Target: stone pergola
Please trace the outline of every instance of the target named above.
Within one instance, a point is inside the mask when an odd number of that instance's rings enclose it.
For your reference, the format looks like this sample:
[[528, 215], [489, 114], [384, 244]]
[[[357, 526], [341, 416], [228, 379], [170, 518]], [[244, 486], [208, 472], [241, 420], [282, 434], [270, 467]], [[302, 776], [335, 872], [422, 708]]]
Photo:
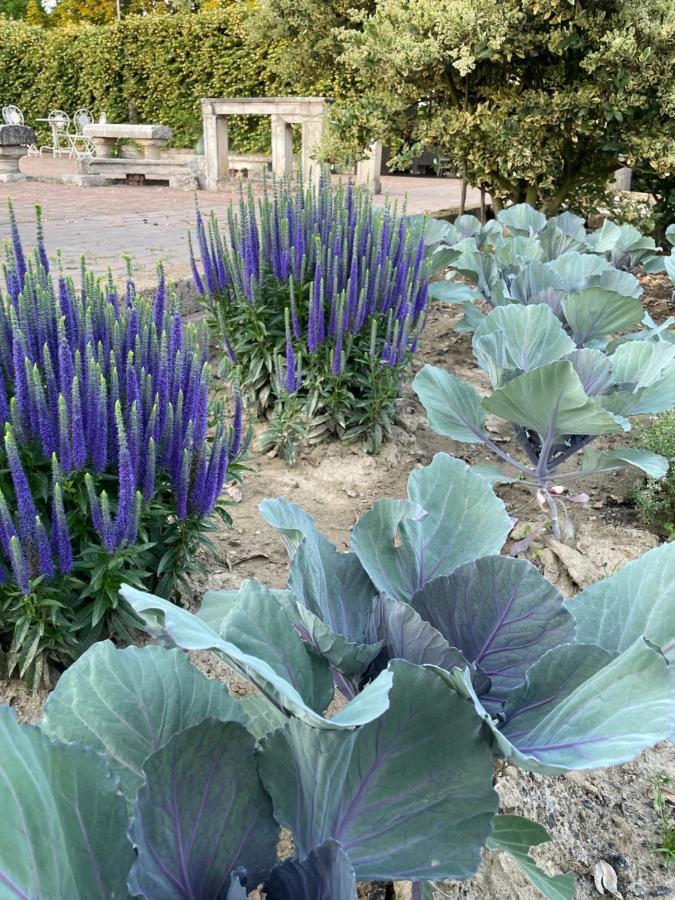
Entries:
[[[201, 100], [202, 110], [207, 189], [216, 190], [220, 181], [227, 179], [229, 172], [229, 155], [227, 117], [235, 115], [269, 116], [271, 120], [272, 152], [272, 169], [276, 176], [290, 175], [293, 165], [292, 124], [300, 124], [302, 129], [301, 167], [307, 181], [317, 181], [322, 167], [314, 156], [323, 135], [331, 100], [324, 97], [275, 97], [271, 98], [209, 98]], [[381, 146], [374, 143], [369, 159], [359, 163], [357, 167], [357, 180], [369, 184], [376, 193], [380, 187]]]

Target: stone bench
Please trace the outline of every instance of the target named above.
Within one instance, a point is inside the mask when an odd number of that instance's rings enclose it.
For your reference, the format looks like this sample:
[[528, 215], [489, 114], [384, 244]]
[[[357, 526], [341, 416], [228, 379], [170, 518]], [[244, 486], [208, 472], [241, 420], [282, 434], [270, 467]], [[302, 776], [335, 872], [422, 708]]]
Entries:
[[26, 176], [21, 173], [19, 167], [20, 158], [27, 154], [29, 145], [34, 145], [37, 141], [35, 132], [32, 128], [21, 125], [14, 125], [0, 124], [0, 182], [9, 182], [25, 180]]
[[169, 187], [191, 190], [199, 188], [199, 173], [197, 168], [190, 160], [182, 161], [177, 158], [168, 159], [128, 158], [112, 158], [95, 157], [79, 161], [79, 174], [76, 182], [83, 186], [97, 186], [116, 181], [134, 182], [137, 175], [140, 181], [157, 181], [168, 182]]
[[93, 123], [83, 126], [82, 132], [84, 136], [91, 139], [97, 157], [111, 158], [114, 143], [119, 140], [133, 141], [141, 146], [145, 158], [155, 160], [160, 159], [162, 147], [173, 137], [170, 127], [161, 125], [124, 123], [110, 124]]

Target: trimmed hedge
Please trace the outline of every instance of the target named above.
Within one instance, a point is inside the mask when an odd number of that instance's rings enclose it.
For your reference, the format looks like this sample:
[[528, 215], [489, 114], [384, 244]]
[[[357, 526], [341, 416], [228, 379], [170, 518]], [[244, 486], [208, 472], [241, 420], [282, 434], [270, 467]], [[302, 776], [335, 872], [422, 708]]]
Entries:
[[[108, 25], [77, 24], [48, 29], [0, 18], [0, 102], [18, 104], [30, 125], [56, 107], [71, 113], [79, 107], [89, 107], [97, 117], [104, 110], [110, 122], [128, 121], [134, 117], [140, 122], [167, 124], [173, 129], [175, 146], [193, 146], [201, 134], [200, 98], [211, 96], [260, 96], [280, 93], [268, 74], [264, 55], [243, 44], [243, 32], [247, 4], [237, 4], [215, 11], [164, 16], [132, 16]], [[269, 122], [257, 119], [233, 121], [231, 143], [241, 152], [262, 151], [269, 147]]]

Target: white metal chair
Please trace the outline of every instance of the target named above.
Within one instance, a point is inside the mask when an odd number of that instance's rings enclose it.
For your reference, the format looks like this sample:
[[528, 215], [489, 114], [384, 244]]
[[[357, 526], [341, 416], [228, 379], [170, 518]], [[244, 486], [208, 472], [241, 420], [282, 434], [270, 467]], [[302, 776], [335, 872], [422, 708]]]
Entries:
[[56, 109], [51, 111], [46, 120], [50, 126], [52, 134], [52, 147], [40, 147], [40, 153], [45, 150], [51, 152], [54, 156], [58, 156], [65, 152], [71, 155], [68, 134], [68, 129], [70, 125], [70, 117], [64, 111]]
[[90, 159], [94, 154], [94, 147], [91, 139], [83, 134], [83, 126], [94, 123], [94, 117], [88, 109], [84, 108], [80, 108], [74, 112], [71, 122], [72, 130], [67, 130], [67, 135], [70, 151], [70, 155], [74, 156], [78, 159]]

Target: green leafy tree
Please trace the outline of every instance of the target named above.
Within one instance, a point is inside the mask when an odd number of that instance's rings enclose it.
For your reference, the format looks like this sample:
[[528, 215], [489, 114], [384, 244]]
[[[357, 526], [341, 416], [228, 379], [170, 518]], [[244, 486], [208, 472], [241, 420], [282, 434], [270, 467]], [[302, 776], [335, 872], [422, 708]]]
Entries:
[[[337, 65], [336, 61], [343, 51], [342, 30], [351, 26], [356, 18], [372, 15], [377, 7], [376, 0], [259, 0], [251, 10], [247, 25], [247, 38], [254, 47], [271, 49], [268, 56], [268, 67], [275, 78], [283, 80], [290, 94], [325, 94], [337, 97], [344, 95], [353, 80], [344, 65]], [[213, 3], [219, 0], [206, 0]]]
[[48, 17], [46, 12], [39, 0], [28, 0], [26, 7], [26, 11], [25, 18], [28, 23], [32, 25], [44, 26], [48, 24]]
[[618, 166], [636, 161], [662, 175], [675, 170], [675, 56], [675, 23], [671, 0], [377, 0], [350, 13], [346, 2], [263, 0], [258, 23], [279, 19], [271, 38], [289, 43], [280, 58], [297, 55], [296, 63], [288, 62], [289, 84], [308, 57], [307, 71], [313, 75], [312, 62], [334, 68], [342, 84], [354, 82], [347, 100], [334, 106], [334, 140], [327, 153], [353, 156], [377, 137], [393, 146], [394, 164], [403, 165], [422, 148], [432, 148], [447, 159], [449, 166], [475, 184], [485, 183], [498, 205], [505, 201], [528, 202], [550, 213], [591, 185], [603, 185]]
[[4, 16], [11, 19], [25, 19], [26, 17], [27, 0], [0, 0], [0, 16]]

